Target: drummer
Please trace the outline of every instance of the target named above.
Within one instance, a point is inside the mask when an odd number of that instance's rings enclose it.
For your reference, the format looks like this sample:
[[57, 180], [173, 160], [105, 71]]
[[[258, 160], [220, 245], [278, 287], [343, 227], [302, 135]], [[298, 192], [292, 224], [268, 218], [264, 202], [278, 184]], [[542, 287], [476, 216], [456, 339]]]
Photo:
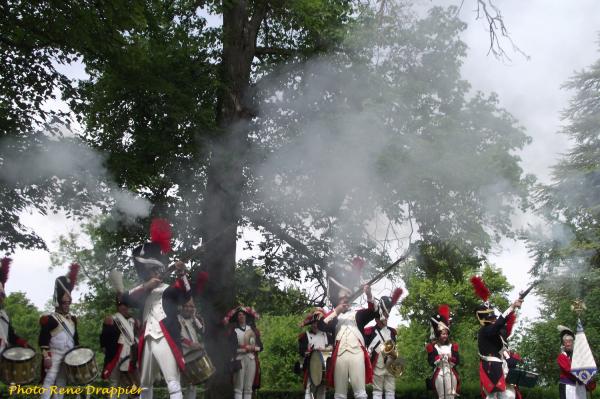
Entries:
[[0, 273], [0, 354], [9, 346], [29, 347], [27, 341], [15, 334], [14, 330], [10, 322], [9, 316], [4, 308], [4, 304], [6, 296], [5, 290], [5, 286], [8, 276], [11, 260], [12, 259], [6, 257], [1, 260]]
[[[63, 359], [66, 353], [80, 343], [77, 330], [77, 319], [69, 313], [72, 300], [71, 294], [77, 280], [79, 265], [74, 262], [70, 267], [69, 274], [56, 278], [53, 301], [56, 311], [40, 318], [39, 346], [42, 352], [42, 387], [46, 388], [40, 399], [49, 399], [52, 393], [49, 387], [53, 386], [62, 387], [66, 386], [66, 371], [63, 363]], [[62, 399], [64, 395], [56, 393], [52, 399]]]
[[[182, 305], [181, 312], [178, 318], [181, 326], [182, 344], [184, 358], [190, 352], [195, 350], [204, 349], [203, 341], [204, 329], [204, 324], [200, 317], [196, 316], [196, 309], [193, 298], [189, 298], [191, 299]], [[196, 399], [196, 385], [188, 385], [183, 387], [183, 393], [184, 399]]]
[[[136, 354], [136, 336], [139, 326], [137, 322], [130, 314], [129, 307], [124, 303], [117, 296], [116, 301], [117, 312], [114, 314], [105, 318], [100, 335], [100, 346], [104, 351], [105, 357], [103, 370], [101, 375], [102, 379], [109, 381], [111, 386], [116, 387], [120, 385], [120, 373], [132, 373], [135, 366], [135, 362], [131, 362], [131, 353]], [[120, 395], [126, 399], [127, 396]]]
[[325, 331], [319, 330], [318, 325], [319, 320], [323, 318], [325, 313], [323, 309], [316, 309], [307, 316], [302, 322], [302, 326], [310, 326], [309, 330], [302, 333], [298, 336], [299, 354], [303, 359], [302, 368], [304, 376], [303, 380], [305, 388], [305, 399], [313, 399], [312, 391], [315, 399], [325, 399], [326, 395], [326, 385], [325, 381], [318, 387], [313, 386], [309, 374], [309, 359], [313, 351], [320, 351], [327, 354], [323, 357], [327, 359], [331, 353], [333, 346], [333, 336]]

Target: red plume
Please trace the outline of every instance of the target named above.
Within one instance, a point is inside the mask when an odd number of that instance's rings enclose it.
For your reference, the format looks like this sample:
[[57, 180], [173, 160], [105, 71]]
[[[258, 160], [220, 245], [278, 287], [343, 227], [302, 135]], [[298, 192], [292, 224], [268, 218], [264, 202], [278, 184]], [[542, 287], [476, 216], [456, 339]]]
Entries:
[[507, 337], [509, 337], [512, 333], [512, 331], [516, 321], [516, 315], [513, 311], [507, 318], [506, 321], [506, 325]]
[[171, 251], [171, 240], [172, 236], [171, 227], [169, 223], [166, 219], [157, 218], [152, 220], [150, 230], [151, 241], [158, 244], [160, 246], [162, 253], [166, 254]]
[[11, 262], [13, 260], [7, 257], [3, 257], [1, 261], [0, 274], [0, 284], [1, 282], [4, 286], [7, 280]]
[[393, 307], [398, 301], [402, 295], [403, 291], [403, 289], [399, 287], [395, 289], [394, 290], [391, 298], [392, 304]]
[[445, 321], [447, 324], [450, 320], [450, 310], [449, 305], [445, 304], [440, 304], [438, 308], [438, 313]]
[[363, 258], [356, 256], [352, 261], [353, 270], [362, 271], [363, 268], [366, 262], [365, 261]]
[[471, 277], [470, 281], [474, 289], [477, 296], [481, 298], [484, 302], [488, 300], [490, 296], [490, 292], [489, 290], [483, 281], [481, 277], [477, 276], [472, 276], [474, 277]]
[[74, 287], [77, 281], [78, 271], [79, 273], [80, 265], [77, 263], [73, 263], [70, 265], [70, 269], [68, 274], [67, 277], [69, 281], [72, 285]]
[[208, 272], [202, 271], [197, 274], [196, 278], [196, 282], [194, 291], [195, 295], [201, 295], [204, 290], [204, 289], [209, 277], [209, 276]]

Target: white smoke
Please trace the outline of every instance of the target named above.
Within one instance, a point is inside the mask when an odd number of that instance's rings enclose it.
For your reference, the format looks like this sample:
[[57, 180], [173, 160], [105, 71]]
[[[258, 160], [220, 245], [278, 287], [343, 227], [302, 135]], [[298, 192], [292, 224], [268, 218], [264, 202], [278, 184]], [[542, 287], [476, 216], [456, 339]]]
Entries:
[[5, 181], [11, 185], [22, 187], [41, 186], [57, 183], [62, 185], [58, 193], [59, 198], [48, 198], [45, 200], [57, 200], [69, 204], [75, 208], [86, 207], [91, 203], [101, 209], [112, 209], [120, 220], [127, 222], [134, 222], [137, 218], [149, 216], [151, 205], [148, 200], [119, 187], [111, 178], [105, 166], [105, 157], [76, 138], [48, 138], [23, 151], [13, 151], [18, 145], [12, 140], [6, 139], [0, 142], [0, 153], [4, 154], [0, 171], [0, 179]]

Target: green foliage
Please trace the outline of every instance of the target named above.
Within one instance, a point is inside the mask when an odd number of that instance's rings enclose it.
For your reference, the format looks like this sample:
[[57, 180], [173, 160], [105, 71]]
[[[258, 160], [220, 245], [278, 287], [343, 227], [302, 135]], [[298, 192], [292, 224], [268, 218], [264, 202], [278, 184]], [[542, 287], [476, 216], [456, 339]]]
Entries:
[[[20, 160], [32, 151], [47, 151], [47, 138], [61, 136], [72, 120], [69, 113], [47, 105], [58, 98], [69, 99], [74, 97], [73, 83], [64, 74], [64, 68], [80, 60], [82, 55], [88, 55], [120, 46], [115, 33], [133, 28], [140, 11], [141, 1], [108, 1], [98, 5], [84, 0], [67, 2], [51, 1], [30, 2], [18, 0], [3, 4], [0, 28], [0, 73], [2, 80], [0, 92], [0, 167], [8, 158]], [[52, 207], [60, 207], [71, 213], [83, 205], [73, 200], [76, 195], [70, 188], [74, 181], [38, 177], [35, 182], [13, 176], [2, 176], [0, 216], [0, 251], [12, 251], [16, 248], [46, 248], [46, 244], [36, 233], [22, 225], [19, 215], [26, 208], [35, 209], [44, 215]]]
[[284, 316], [267, 316], [260, 319], [258, 323], [258, 327], [261, 332], [261, 338], [264, 346], [264, 350], [260, 355], [262, 375], [262, 387], [267, 390], [274, 389], [290, 390], [291, 389], [301, 389], [301, 377], [293, 373], [293, 365], [298, 359], [298, 335], [301, 331], [299, 324], [303, 317], [302, 315], [289, 314]]
[[25, 293], [21, 292], [14, 292], [6, 297], [4, 306], [16, 334], [21, 337], [27, 340], [30, 346], [37, 347], [38, 336], [39, 332], [39, 322], [40, 312], [32, 302], [27, 298]]
[[262, 314], [268, 314], [274, 316], [283, 316], [293, 314], [300, 314], [311, 305], [308, 299], [304, 292], [299, 289], [289, 286], [285, 288], [280, 288], [278, 280], [274, 277], [268, 275], [251, 259], [239, 262], [235, 275], [237, 290], [237, 299], [239, 303], [252, 306]]
[[537, 190], [538, 211], [547, 223], [545, 230], [530, 232], [527, 236], [529, 246], [537, 259], [531, 273], [544, 282], [538, 292], [543, 298], [540, 320], [528, 327], [521, 346], [523, 352], [528, 354], [532, 367], [539, 371], [547, 383], [553, 383], [559, 374], [555, 359], [560, 345], [556, 325], [561, 324], [574, 329], [576, 325], [576, 316], [570, 308], [572, 300], [583, 299], [588, 308], [581, 316], [592, 352], [597, 354], [600, 349], [600, 314], [597, 305], [600, 298], [600, 293], [597, 287], [600, 280], [600, 179], [600, 137], [598, 133], [600, 126], [600, 60], [587, 69], [574, 75], [565, 87], [574, 91], [574, 95], [563, 115], [566, 123], [564, 130], [574, 144], [553, 169], [553, 181], [551, 185], [539, 186]]
[[469, 280], [470, 276], [477, 273], [481, 275], [492, 294], [490, 302], [502, 311], [509, 306], [505, 294], [511, 287], [500, 270], [487, 264], [480, 270], [482, 260], [464, 248], [446, 243], [428, 244], [421, 242], [416, 244], [420, 250], [415, 262], [406, 266], [403, 272], [409, 295], [400, 306], [400, 313], [410, 323], [399, 328], [398, 342], [401, 354], [407, 361], [407, 370], [402, 378], [411, 381], [415, 380], [424, 381], [425, 377], [430, 376], [432, 371], [428, 365], [425, 345], [429, 342], [430, 328], [429, 318], [434, 315], [439, 304], [449, 304], [452, 317], [451, 340], [459, 344], [460, 362], [458, 369], [463, 383], [474, 384], [479, 380], [478, 370], [479, 358], [476, 338], [479, 324], [474, 315], [476, 307], [482, 302], [475, 294]]

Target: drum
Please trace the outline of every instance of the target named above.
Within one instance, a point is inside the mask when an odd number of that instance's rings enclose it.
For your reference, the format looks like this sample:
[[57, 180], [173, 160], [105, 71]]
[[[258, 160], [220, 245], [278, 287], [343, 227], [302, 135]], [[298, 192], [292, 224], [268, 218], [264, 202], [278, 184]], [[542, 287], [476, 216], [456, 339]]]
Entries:
[[311, 383], [313, 387], [317, 387], [324, 383], [325, 379], [326, 372], [327, 366], [327, 362], [330, 356], [331, 356], [331, 352], [322, 352], [318, 350], [313, 350], [309, 357], [309, 378]]
[[0, 364], [0, 380], [7, 385], [14, 384], [23, 385], [32, 383], [36, 378], [37, 363], [36, 360], [36, 354], [34, 350], [30, 348], [14, 347], [5, 350], [2, 354]]
[[184, 356], [185, 364], [185, 370], [183, 374], [183, 386], [196, 385], [205, 382], [214, 374], [216, 370], [210, 359], [204, 350], [200, 349], [196, 349], [191, 351]]
[[506, 380], [507, 383], [521, 387], [525, 387], [530, 388], [534, 387], [537, 383], [539, 375], [533, 372], [518, 368], [514, 368], [509, 370]]
[[92, 349], [85, 347], [78, 347], [70, 350], [66, 353], [63, 360], [65, 367], [67, 379], [70, 384], [75, 385], [86, 385], [95, 380], [99, 374], [95, 359], [95, 355]]
[[140, 379], [139, 372], [137, 369], [131, 372], [129, 370], [130, 360], [130, 356], [126, 356], [120, 361], [118, 366], [119, 376], [119, 386], [126, 387], [130, 387], [134, 385], [140, 387]]

